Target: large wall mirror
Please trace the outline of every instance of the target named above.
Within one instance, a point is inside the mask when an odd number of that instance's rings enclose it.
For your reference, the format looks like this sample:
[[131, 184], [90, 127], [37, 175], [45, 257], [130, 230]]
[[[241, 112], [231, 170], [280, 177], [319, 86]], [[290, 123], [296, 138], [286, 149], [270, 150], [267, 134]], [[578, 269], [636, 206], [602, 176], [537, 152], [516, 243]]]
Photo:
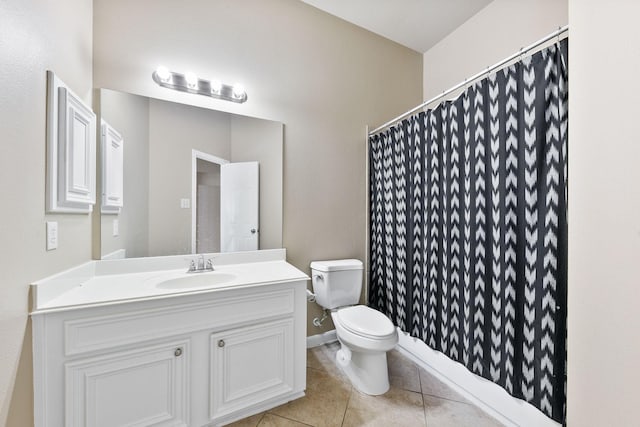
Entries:
[[101, 258], [139, 257], [278, 248], [282, 247], [282, 195], [283, 123], [243, 116], [104, 89], [99, 89], [99, 116], [123, 137], [123, 205], [118, 213], [103, 211], [99, 220]]

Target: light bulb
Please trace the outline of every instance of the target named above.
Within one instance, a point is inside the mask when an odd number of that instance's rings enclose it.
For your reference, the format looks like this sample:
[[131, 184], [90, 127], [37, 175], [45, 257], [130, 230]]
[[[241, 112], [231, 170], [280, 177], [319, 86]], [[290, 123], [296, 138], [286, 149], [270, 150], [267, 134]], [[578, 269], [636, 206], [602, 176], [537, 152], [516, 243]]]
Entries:
[[212, 80], [210, 84], [212, 93], [220, 93], [220, 92], [222, 88], [222, 83], [218, 80]]
[[194, 88], [196, 87], [198, 83], [198, 79], [197, 75], [191, 72], [187, 72], [184, 77], [188, 87], [190, 88]]
[[233, 87], [233, 96], [237, 98], [242, 98], [245, 94], [245, 90], [243, 85], [238, 83], [235, 83]]
[[161, 81], [166, 83], [167, 82], [171, 79], [171, 74], [169, 70], [165, 67], [163, 66], [159, 66], [156, 70], [156, 74], [157, 76], [160, 80]]

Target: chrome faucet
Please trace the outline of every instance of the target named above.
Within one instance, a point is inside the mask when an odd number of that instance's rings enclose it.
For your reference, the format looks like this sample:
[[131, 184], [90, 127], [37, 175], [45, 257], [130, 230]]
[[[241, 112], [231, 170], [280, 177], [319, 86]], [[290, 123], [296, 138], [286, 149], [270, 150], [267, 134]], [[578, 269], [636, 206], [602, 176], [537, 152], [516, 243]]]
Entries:
[[187, 273], [200, 273], [205, 272], [214, 271], [212, 259], [207, 259], [205, 265], [205, 260], [203, 255], [199, 255], [197, 259], [197, 265], [195, 260], [191, 260], [189, 268]]

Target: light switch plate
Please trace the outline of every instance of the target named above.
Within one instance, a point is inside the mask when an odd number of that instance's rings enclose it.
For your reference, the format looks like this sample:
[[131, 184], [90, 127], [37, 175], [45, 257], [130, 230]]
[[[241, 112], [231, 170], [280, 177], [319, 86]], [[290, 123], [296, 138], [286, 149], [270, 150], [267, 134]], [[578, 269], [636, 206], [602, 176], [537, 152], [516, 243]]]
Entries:
[[52, 250], [57, 249], [58, 243], [58, 223], [54, 221], [46, 221], [46, 250], [48, 251]]
[[112, 226], [112, 235], [115, 237], [119, 235], [119, 223], [118, 219], [113, 219]]
[[190, 207], [190, 199], [186, 198], [182, 198], [181, 200], [180, 198], [180, 207], [183, 209], [189, 209]]

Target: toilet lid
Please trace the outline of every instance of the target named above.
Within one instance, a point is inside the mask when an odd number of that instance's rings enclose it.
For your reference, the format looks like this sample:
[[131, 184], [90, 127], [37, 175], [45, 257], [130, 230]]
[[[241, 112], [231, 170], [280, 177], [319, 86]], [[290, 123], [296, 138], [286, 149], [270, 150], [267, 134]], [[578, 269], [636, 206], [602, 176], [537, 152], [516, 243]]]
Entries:
[[363, 305], [358, 305], [338, 310], [337, 315], [341, 325], [350, 332], [371, 338], [384, 338], [395, 333], [395, 327], [388, 317], [380, 312]]

